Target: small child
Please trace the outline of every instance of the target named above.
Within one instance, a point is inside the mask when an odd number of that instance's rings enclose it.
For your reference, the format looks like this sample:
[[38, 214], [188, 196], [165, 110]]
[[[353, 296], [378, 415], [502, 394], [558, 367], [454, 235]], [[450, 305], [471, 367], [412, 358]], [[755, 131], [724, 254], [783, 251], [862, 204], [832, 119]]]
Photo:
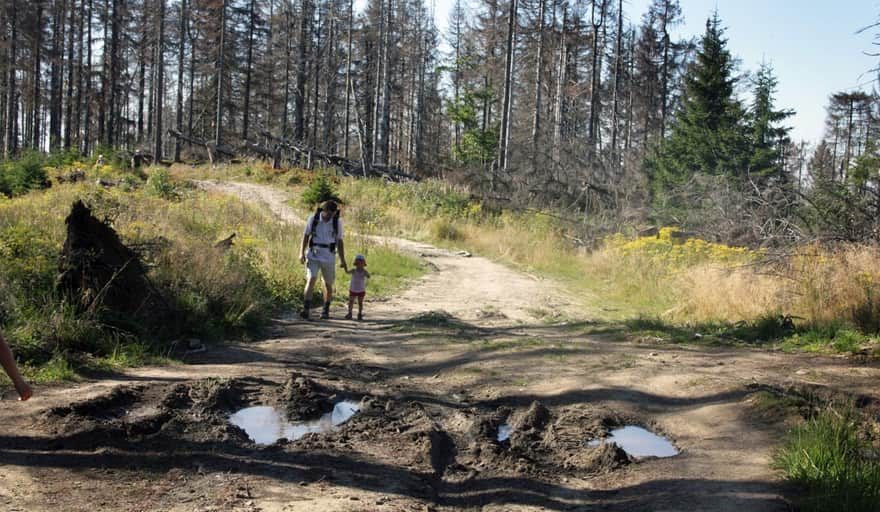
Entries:
[[363, 320], [363, 302], [366, 291], [366, 283], [370, 275], [366, 268], [367, 263], [364, 255], [358, 254], [354, 260], [354, 264], [355, 268], [345, 270], [351, 275], [349, 300], [348, 305], [348, 313], [344, 319], [352, 319], [352, 314], [354, 299], [357, 298], [358, 302], [358, 313], [357, 320]]
[[33, 391], [30, 385], [24, 380], [19, 371], [10, 348], [3, 336], [0, 333], [0, 364], [6, 372], [12, 381], [19, 395], [19, 400], [24, 401], [28, 400], [32, 396]]

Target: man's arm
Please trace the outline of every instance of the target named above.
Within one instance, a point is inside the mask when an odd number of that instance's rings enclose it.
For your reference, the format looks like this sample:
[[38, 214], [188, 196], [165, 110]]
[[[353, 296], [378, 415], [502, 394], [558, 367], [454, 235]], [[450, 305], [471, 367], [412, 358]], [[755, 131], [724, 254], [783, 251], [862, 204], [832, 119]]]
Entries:
[[306, 258], [305, 253], [308, 246], [309, 234], [304, 234], [301, 242], [300, 253], [300, 258], [299, 258], [301, 263], [305, 263]]
[[344, 241], [341, 239], [337, 239], [337, 250], [339, 254], [340, 258], [340, 264], [342, 268], [347, 270], [348, 266], [346, 261], [344, 249]]

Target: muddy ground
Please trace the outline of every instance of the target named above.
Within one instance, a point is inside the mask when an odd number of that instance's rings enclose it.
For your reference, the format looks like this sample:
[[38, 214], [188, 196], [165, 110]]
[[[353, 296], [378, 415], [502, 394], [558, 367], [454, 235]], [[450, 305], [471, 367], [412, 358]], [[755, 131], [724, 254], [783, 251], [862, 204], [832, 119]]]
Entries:
[[[511, 270], [486, 260], [407, 241], [388, 240], [418, 254], [431, 271], [404, 292], [386, 301], [367, 300], [364, 322], [341, 320], [344, 311], [336, 310], [329, 321], [303, 322], [290, 313], [273, 320], [270, 338], [254, 343], [217, 346], [185, 356], [185, 364], [135, 369], [123, 374], [72, 385], [37, 388], [37, 397], [26, 403], [0, 401], [0, 510], [104, 511], [379, 511], [671, 510], [787, 511], [798, 489], [789, 488], [769, 463], [785, 429], [830, 397], [857, 396], [862, 408], [876, 409], [878, 364], [845, 357], [823, 357], [747, 349], [670, 345], [658, 340], [628, 340], [613, 328], [590, 321], [598, 315], [550, 281]], [[244, 430], [230, 423], [230, 416], [243, 408], [268, 405], [293, 424], [315, 420], [343, 400], [358, 405], [357, 414], [329, 431], [257, 445]], [[670, 458], [635, 458], [615, 445], [589, 443], [624, 425], [642, 426], [671, 440], [680, 453]], [[295, 219], [278, 194], [253, 185], [204, 185], [265, 203], [289, 221]], [[766, 408], [767, 396], [784, 396], [789, 407]], [[510, 438], [498, 441], [501, 427], [510, 428]]]

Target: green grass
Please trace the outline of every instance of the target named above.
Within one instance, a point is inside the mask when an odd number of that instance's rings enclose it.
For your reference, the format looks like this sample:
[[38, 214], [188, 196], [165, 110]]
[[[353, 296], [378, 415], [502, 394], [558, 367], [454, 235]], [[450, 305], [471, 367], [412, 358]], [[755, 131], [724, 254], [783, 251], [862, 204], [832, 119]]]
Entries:
[[816, 405], [813, 399], [794, 393], [784, 393], [768, 390], [760, 390], [749, 397], [749, 405], [756, 416], [770, 422], [776, 422], [794, 418], [808, 417], [812, 415]]
[[[606, 250], [591, 254], [575, 250], [563, 235], [567, 231], [590, 228], [588, 224], [564, 214], [531, 210], [518, 212], [497, 210], [473, 197], [464, 189], [436, 180], [390, 185], [380, 180], [347, 179], [330, 176], [326, 182], [343, 201], [346, 226], [364, 233], [402, 236], [452, 249], [463, 249], [537, 275], [550, 277], [584, 303], [584, 314], [605, 323], [590, 330], [622, 338], [638, 336], [662, 338], [666, 341], [708, 345], [781, 347], [785, 350], [830, 353], [855, 353], [870, 345], [873, 356], [879, 353], [877, 341], [851, 327], [829, 335], [826, 326], [800, 325], [796, 328], [781, 315], [769, 311], [757, 317], [730, 311], [729, 318], [749, 318], [745, 321], [725, 320], [723, 310], [718, 320], [687, 323], [689, 314], [680, 309], [689, 298], [687, 287], [682, 288], [679, 277], [687, 275], [691, 268], [659, 263], [641, 252], [625, 255]], [[245, 166], [222, 166], [212, 177], [223, 176], [284, 186], [296, 196], [320, 186], [322, 173], [294, 169], [279, 173], [252, 164]], [[535, 308], [530, 313], [541, 323], [573, 322], [545, 308]], [[724, 246], [703, 243], [705, 247], [735, 251]], [[290, 203], [306, 214], [296, 197]], [[680, 245], [672, 244], [668, 249], [680, 249]], [[378, 278], [376, 284], [380, 291], [383, 285]], [[639, 238], [638, 242], [657, 242]]]
[[477, 343], [477, 348], [481, 351], [495, 351], [512, 350], [536, 347], [544, 346], [548, 346], [548, 342], [540, 338], [536, 338], [528, 337], [529, 338], [512, 339], [483, 340]]
[[837, 323], [826, 325], [809, 327], [784, 339], [782, 345], [783, 349], [787, 351], [800, 351], [822, 353], [856, 353], [866, 346], [872, 346], [876, 356], [877, 347], [876, 340], [842, 324]]
[[30, 366], [24, 365], [21, 369], [24, 376], [29, 382], [34, 383], [61, 382], [63, 381], [70, 382], [79, 380], [79, 373], [75, 371], [73, 363], [64, 354], [56, 353], [46, 363], [39, 366]]
[[880, 349], [877, 338], [865, 335], [841, 323], [821, 325], [795, 325], [788, 319], [775, 315], [769, 315], [750, 322], [722, 322], [683, 324], [668, 322], [656, 317], [638, 317], [615, 322], [594, 322], [579, 331], [588, 335], [604, 335], [614, 339], [636, 338], [645, 339], [655, 338], [667, 343], [710, 346], [728, 346], [778, 348], [791, 352], [838, 353], [859, 353], [867, 347], [875, 357]]
[[[174, 339], [197, 337], [208, 343], [222, 339], [243, 340], [257, 338], [269, 317], [280, 308], [296, 309], [301, 305], [305, 271], [297, 258], [302, 229], [283, 223], [263, 208], [220, 194], [207, 194], [188, 187], [163, 169], [150, 170], [147, 186], [104, 188], [94, 185], [96, 175], [115, 180], [136, 176], [108, 165], [99, 169], [87, 166], [87, 180], [78, 184], [58, 184], [50, 189], [0, 201], [0, 327], [29, 376], [35, 382], [69, 380], [84, 372], [116, 370], [127, 367], [167, 362], [168, 347]], [[149, 277], [175, 313], [173, 321], [151, 318], [120, 318], [102, 313], [85, 315], [60, 298], [54, 289], [59, 256], [66, 234], [64, 221], [72, 203], [80, 198], [91, 207], [95, 217], [109, 220], [125, 245], [138, 248], [149, 269]], [[368, 285], [369, 297], [385, 297], [404, 287], [424, 271], [415, 258], [355, 236], [349, 238], [348, 259], [361, 252], [367, 256], [372, 277]], [[233, 232], [237, 235], [231, 248], [225, 252], [213, 248], [214, 243]], [[349, 285], [344, 274], [338, 277], [340, 286]], [[347, 294], [336, 294], [340, 302], [347, 300]]]
[[[367, 268], [371, 276], [368, 282], [368, 296], [387, 297], [400, 290], [424, 273], [424, 269], [417, 258], [400, 252], [389, 246], [375, 244], [363, 238], [353, 237], [346, 244], [346, 255], [349, 265], [353, 265], [354, 256], [361, 253], [366, 257], [368, 264]], [[346, 274], [346, 282], [340, 283], [340, 287], [348, 285]]]
[[864, 427], [850, 409], [837, 410], [829, 408], [790, 432], [783, 446], [775, 456], [773, 466], [784, 471], [787, 479], [804, 489], [798, 499], [800, 509], [806, 512], [819, 511], [863, 512], [875, 511], [880, 500], [880, 462], [877, 449], [860, 434]]

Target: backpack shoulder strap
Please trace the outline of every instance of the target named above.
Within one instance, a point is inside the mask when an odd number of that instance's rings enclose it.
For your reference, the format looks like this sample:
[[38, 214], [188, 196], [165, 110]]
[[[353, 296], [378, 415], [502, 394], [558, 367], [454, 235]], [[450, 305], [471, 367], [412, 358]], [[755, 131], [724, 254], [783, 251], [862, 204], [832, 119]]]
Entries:
[[313, 215], [310, 230], [310, 236], [314, 237], [316, 234], [317, 226], [320, 219], [321, 211], [319, 207]]

